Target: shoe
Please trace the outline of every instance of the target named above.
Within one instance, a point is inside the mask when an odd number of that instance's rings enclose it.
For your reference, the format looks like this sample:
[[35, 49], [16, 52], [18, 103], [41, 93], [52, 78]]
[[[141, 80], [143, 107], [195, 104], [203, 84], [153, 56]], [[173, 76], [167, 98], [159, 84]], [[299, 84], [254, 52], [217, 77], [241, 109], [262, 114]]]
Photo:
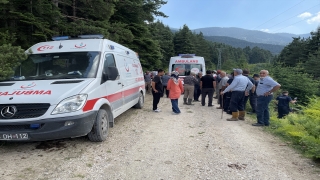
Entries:
[[155, 112], [161, 112], [161, 110], [160, 109], [156, 109], [156, 110], [153, 111]]
[[179, 115], [181, 113], [172, 112], [173, 115]]
[[238, 119], [241, 120], [245, 120], [245, 111], [239, 111], [239, 115]]
[[199, 100], [192, 100], [195, 102], [199, 102]]
[[216, 107], [216, 109], [224, 109], [221, 107]]
[[264, 124], [257, 123], [253, 123], [255, 124], [252, 124], [252, 126], [264, 126]]
[[213, 107], [213, 105], [208, 105], [208, 107]]
[[239, 113], [237, 112], [232, 112], [232, 117], [227, 119], [227, 121], [238, 121], [238, 119]]

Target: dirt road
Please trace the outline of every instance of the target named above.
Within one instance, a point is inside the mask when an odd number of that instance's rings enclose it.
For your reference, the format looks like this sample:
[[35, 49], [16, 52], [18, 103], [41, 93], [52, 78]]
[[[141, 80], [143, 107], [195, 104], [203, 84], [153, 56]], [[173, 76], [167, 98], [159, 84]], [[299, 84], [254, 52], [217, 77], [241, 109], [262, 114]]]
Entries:
[[202, 107], [198, 102], [193, 106], [180, 105], [182, 113], [178, 115], [172, 115], [170, 100], [165, 98], [161, 99], [160, 106], [163, 112], [157, 113], [151, 111], [151, 96], [147, 95], [144, 108], [140, 110], [132, 109], [117, 118], [115, 125], [110, 131], [108, 140], [102, 143], [91, 143], [84, 137], [80, 138], [36, 143], [6, 143], [0, 142], [0, 180], [35, 179], [67, 179], [114, 180], [118, 179], [139, 180], [145, 179], [152, 180], [168, 180], [223, 179], [257, 179], [284, 180], [288, 179], [305, 180], [313, 180], [320, 179], [320, 169], [311, 161], [302, 157], [289, 147], [285, 146], [282, 141], [263, 131], [261, 127], [252, 127], [248, 121], [228, 122], [224, 120], [229, 116], [224, 114], [224, 119], [221, 119], [221, 111], [211, 107]]

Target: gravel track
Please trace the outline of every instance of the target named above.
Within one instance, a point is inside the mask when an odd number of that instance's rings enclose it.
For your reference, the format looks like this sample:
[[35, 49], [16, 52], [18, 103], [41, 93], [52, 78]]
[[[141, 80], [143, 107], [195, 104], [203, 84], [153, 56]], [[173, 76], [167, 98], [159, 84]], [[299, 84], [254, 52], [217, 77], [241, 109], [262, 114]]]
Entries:
[[221, 120], [221, 111], [212, 107], [202, 107], [199, 102], [192, 106], [182, 105], [182, 101], [179, 102], [182, 113], [178, 115], [172, 115], [170, 100], [166, 98], [162, 98], [159, 105], [163, 112], [157, 113], [151, 111], [152, 97], [147, 94], [144, 109], [131, 109], [116, 119], [115, 127], [111, 128], [108, 139], [102, 143], [91, 143], [85, 137], [44, 142], [20, 143], [6, 143], [0, 142], [0, 180], [35, 179], [87, 179], [96, 180], [134, 179], [166, 180], [225, 179], [257, 179], [284, 180], [288, 179], [305, 180], [320, 180], [320, 168], [312, 161], [303, 157], [277, 138], [263, 131], [262, 127], [252, 127], [250, 121], [229, 122], [224, 119], [230, 116], [225, 114]]

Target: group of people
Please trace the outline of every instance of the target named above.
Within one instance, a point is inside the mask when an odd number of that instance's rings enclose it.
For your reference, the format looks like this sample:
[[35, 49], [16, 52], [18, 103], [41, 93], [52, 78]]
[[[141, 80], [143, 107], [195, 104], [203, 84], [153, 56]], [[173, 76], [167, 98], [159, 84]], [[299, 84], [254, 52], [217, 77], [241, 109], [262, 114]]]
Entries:
[[[206, 98], [208, 95], [208, 107], [212, 106], [213, 98], [217, 98], [219, 106], [217, 109], [222, 109], [226, 112], [232, 115], [232, 117], [227, 119], [229, 121], [245, 120], [246, 111], [245, 111], [247, 102], [249, 101], [251, 106], [252, 111], [247, 113], [256, 113], [257, 117], [257, 123], [254, 123], [253, 126], [269, 126], [269, 121], [270, 117], [269, 112], [269, 104], [273, 98], [273, 93], [280, 89], [281, 85], [271, 78], [267, 70], [261, 70], [259, 75], [255, 74], [251, 78], [248, 70], [234, 69], [230, 75], [223, 71], [212, 71], [208, 70], [204, 76], [200, 71], [197, 75], [191, 71], [190, 75], [185, 77], [183, 81], [179, 78], [179, 73], [175, 71], [171, 72], [171, 74], [165, 72], [160, 68], [157, 73], [150, 82], [150, 86], [148, 84], [149, 82], [145, 75], [146, 88], [150, 87], [151, 92], [153, 96], [153, 111], [158, 112], [162, 111], [157, 107], [161, 97], [165, 94], [167, 98], [171, 99], [173, 113], [177, 114], [181, 113], [178, 104], [178, 100], [183, 92], [184, 93], [183, 104], [188, 105], [193, 105], [193, 102], [199, 101], [200, 94], [201, 96], [201, 105], [206, 106]], [[285, 91], [275, 100], [278, 100], [278, 117], [281, 118], [285, 116], [289, 113], [289, 103], [294, 103], [297, 101], [290, 98], [287, 91]], [[216, 91], [216, 97], [213, 96]]]

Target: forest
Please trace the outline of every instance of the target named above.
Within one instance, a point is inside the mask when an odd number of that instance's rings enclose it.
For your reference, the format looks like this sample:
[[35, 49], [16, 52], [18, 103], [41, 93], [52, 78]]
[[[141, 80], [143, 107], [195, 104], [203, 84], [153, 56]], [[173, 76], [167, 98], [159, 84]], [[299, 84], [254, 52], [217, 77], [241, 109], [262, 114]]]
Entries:
[[[192, 53], [205, 58], [208, 69], [215, 69], [218, 59], [218, 53], [217, 48], [223, 48], [222, 54], [223, 68], [234, 67], [247, 67], [249, 63], [263, 63], [272, 61], [273, 55], [268, 51], [257, 47], [235, 48], [225, 44], [209, 42], [204, 37], [202, 33], [198, 33], [192, 32], [186, 24], [178, 32], [172, 32], [169, 27], [156, 20], [157, 17], [168, 17], [158, 9], [167, 2], [163, 0], [40, 0], [0, 0], [0, 49], [1, 53], [0, 58], [1, 63], [6, 65], [0, 70], [0, 78], [7, 77], [12, 71], [12, 67], [16, 67], [24, 58], [23, 51], [36, 43], [51, 40], [52, 36], [63, 35], [73, 36], [84, 34], [102, 34], [106, 38], [126, 46], [130, 48], [138, 53], [144, 69], [151, 70], [162, 68], [167, 69], [170, 57], [183, 53]], [[13, 56], [18, 56], [14, 61]]]

